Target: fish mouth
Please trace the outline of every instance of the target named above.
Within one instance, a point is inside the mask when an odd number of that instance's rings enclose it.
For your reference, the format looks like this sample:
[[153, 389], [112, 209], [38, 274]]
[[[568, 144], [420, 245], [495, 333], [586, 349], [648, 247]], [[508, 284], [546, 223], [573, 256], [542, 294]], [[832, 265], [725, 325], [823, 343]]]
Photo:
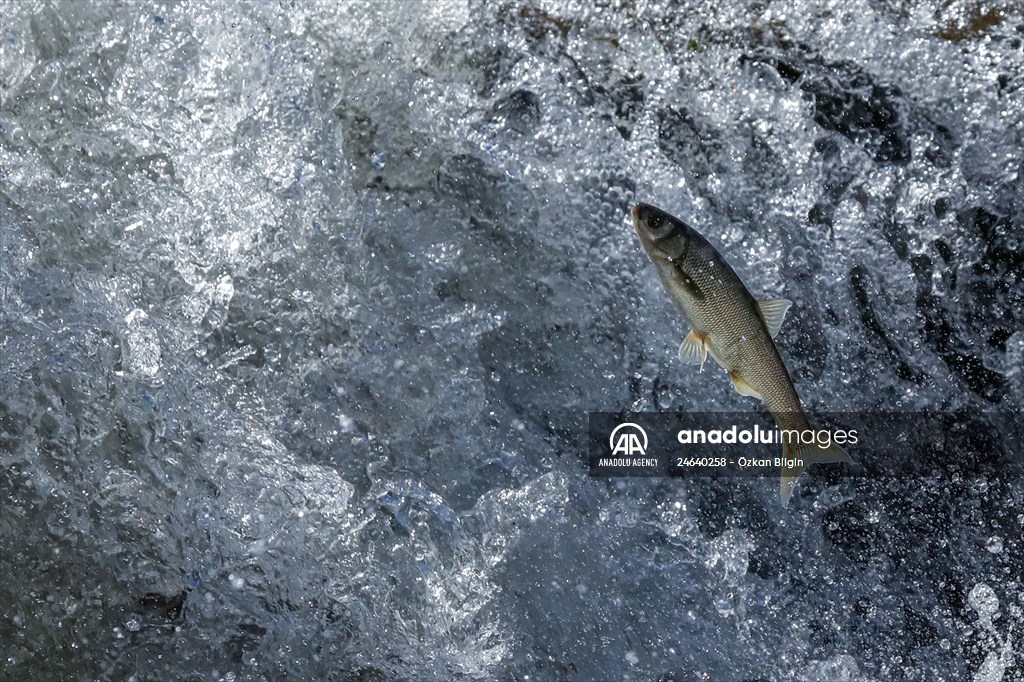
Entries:
[[632, 207], [632, 212], [634, 228], [643, 241], [645, 239], [650, 239], [649, 231], [646, 225], [646, 218], [649, 213], [649, 208], [648, 204], [638, 203]]
[[634, 222], [638, 224], [646, 222], [646, 220], [651, 214], [655, 207], [645, 203], [641, 202], [635, 204], [632, 209], [632, 213], [634, 220]]
[[644, 247], [649, 251], [653, 246], [653, 240], [649, 234], [641, 214], [641, 204], [635, 204], [632, 210], [633, 226], [635, 231]]

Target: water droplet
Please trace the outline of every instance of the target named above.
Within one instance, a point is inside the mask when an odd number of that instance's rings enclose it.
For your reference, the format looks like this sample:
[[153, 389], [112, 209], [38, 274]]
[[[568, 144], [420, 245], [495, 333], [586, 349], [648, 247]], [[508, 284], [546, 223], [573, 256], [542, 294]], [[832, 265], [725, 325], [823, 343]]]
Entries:
[[356, 432], [356, 424], [354, 419], [346, 415], [342, 414], [338, 418], [339, 425], [343, 432], [351, 434]]

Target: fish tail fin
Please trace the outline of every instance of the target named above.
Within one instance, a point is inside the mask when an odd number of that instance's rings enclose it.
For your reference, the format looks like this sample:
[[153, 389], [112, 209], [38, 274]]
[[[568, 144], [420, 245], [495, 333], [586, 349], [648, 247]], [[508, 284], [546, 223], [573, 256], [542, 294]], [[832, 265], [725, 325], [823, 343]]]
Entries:
[[825, 445], [816, 441], [808, 444], [792, 443], [785, 441], [782, 448], [783, 463], [780, 484], [780, 499], [783, 507], [787, 506], [795, 488], [799, 477], [806, 467], [813, 463], [852, 463], [853, 461], [844, 448], [833, 442]]

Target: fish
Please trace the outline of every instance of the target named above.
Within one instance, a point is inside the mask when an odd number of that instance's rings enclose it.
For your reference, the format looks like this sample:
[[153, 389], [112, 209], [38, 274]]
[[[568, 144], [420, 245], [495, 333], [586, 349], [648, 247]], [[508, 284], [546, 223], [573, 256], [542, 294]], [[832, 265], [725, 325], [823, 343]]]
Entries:
[[[822, 442], [809, 424], [790, 374], [774, 341], [792, 302], [781, 298], [756, 300], [719, 251], [694, 228], [663, 210], [645, 203], [637, 203], [632, 210], [635, 230], [664, 287], [690, 323], [691, 329], [680, 345], [679, 356], [684, 362], [699, 364], [701, 373], [709, 356], [726, 371], [739, 394], [761, 400], [781, 430], [783, 463], [780, 478], [780, 501], [787, 506], [800, 476], [808, 463], [853, 462], [847, 452], [833, 441]], [[808, 444], [786, 436], [795, 429], [799, 434], [811, 430], [815, 435]]]

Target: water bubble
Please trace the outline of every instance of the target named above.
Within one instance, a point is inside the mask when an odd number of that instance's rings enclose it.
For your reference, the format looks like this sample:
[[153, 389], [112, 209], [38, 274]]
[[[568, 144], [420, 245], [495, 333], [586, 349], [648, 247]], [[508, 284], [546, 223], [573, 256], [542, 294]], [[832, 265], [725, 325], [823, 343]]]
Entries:
[[127, 350], [126, 357], [128, 367], [132, 372], [145, 377], [152, 377], [160, 371], [161, 357], [162, 353], [159, 338], [156, 331], [152, 326], [146, 313], [140, 309], [135, 309], [124, 318], [128, 326], [126, 333]]
[[981, 622], [991, 622], [999, 607], [999, 601], [994, 590], [990, 586], [982, 582], [978, 582], [972, 589], [968, 595], [968, 603], [972, 609], [976, 611]]

